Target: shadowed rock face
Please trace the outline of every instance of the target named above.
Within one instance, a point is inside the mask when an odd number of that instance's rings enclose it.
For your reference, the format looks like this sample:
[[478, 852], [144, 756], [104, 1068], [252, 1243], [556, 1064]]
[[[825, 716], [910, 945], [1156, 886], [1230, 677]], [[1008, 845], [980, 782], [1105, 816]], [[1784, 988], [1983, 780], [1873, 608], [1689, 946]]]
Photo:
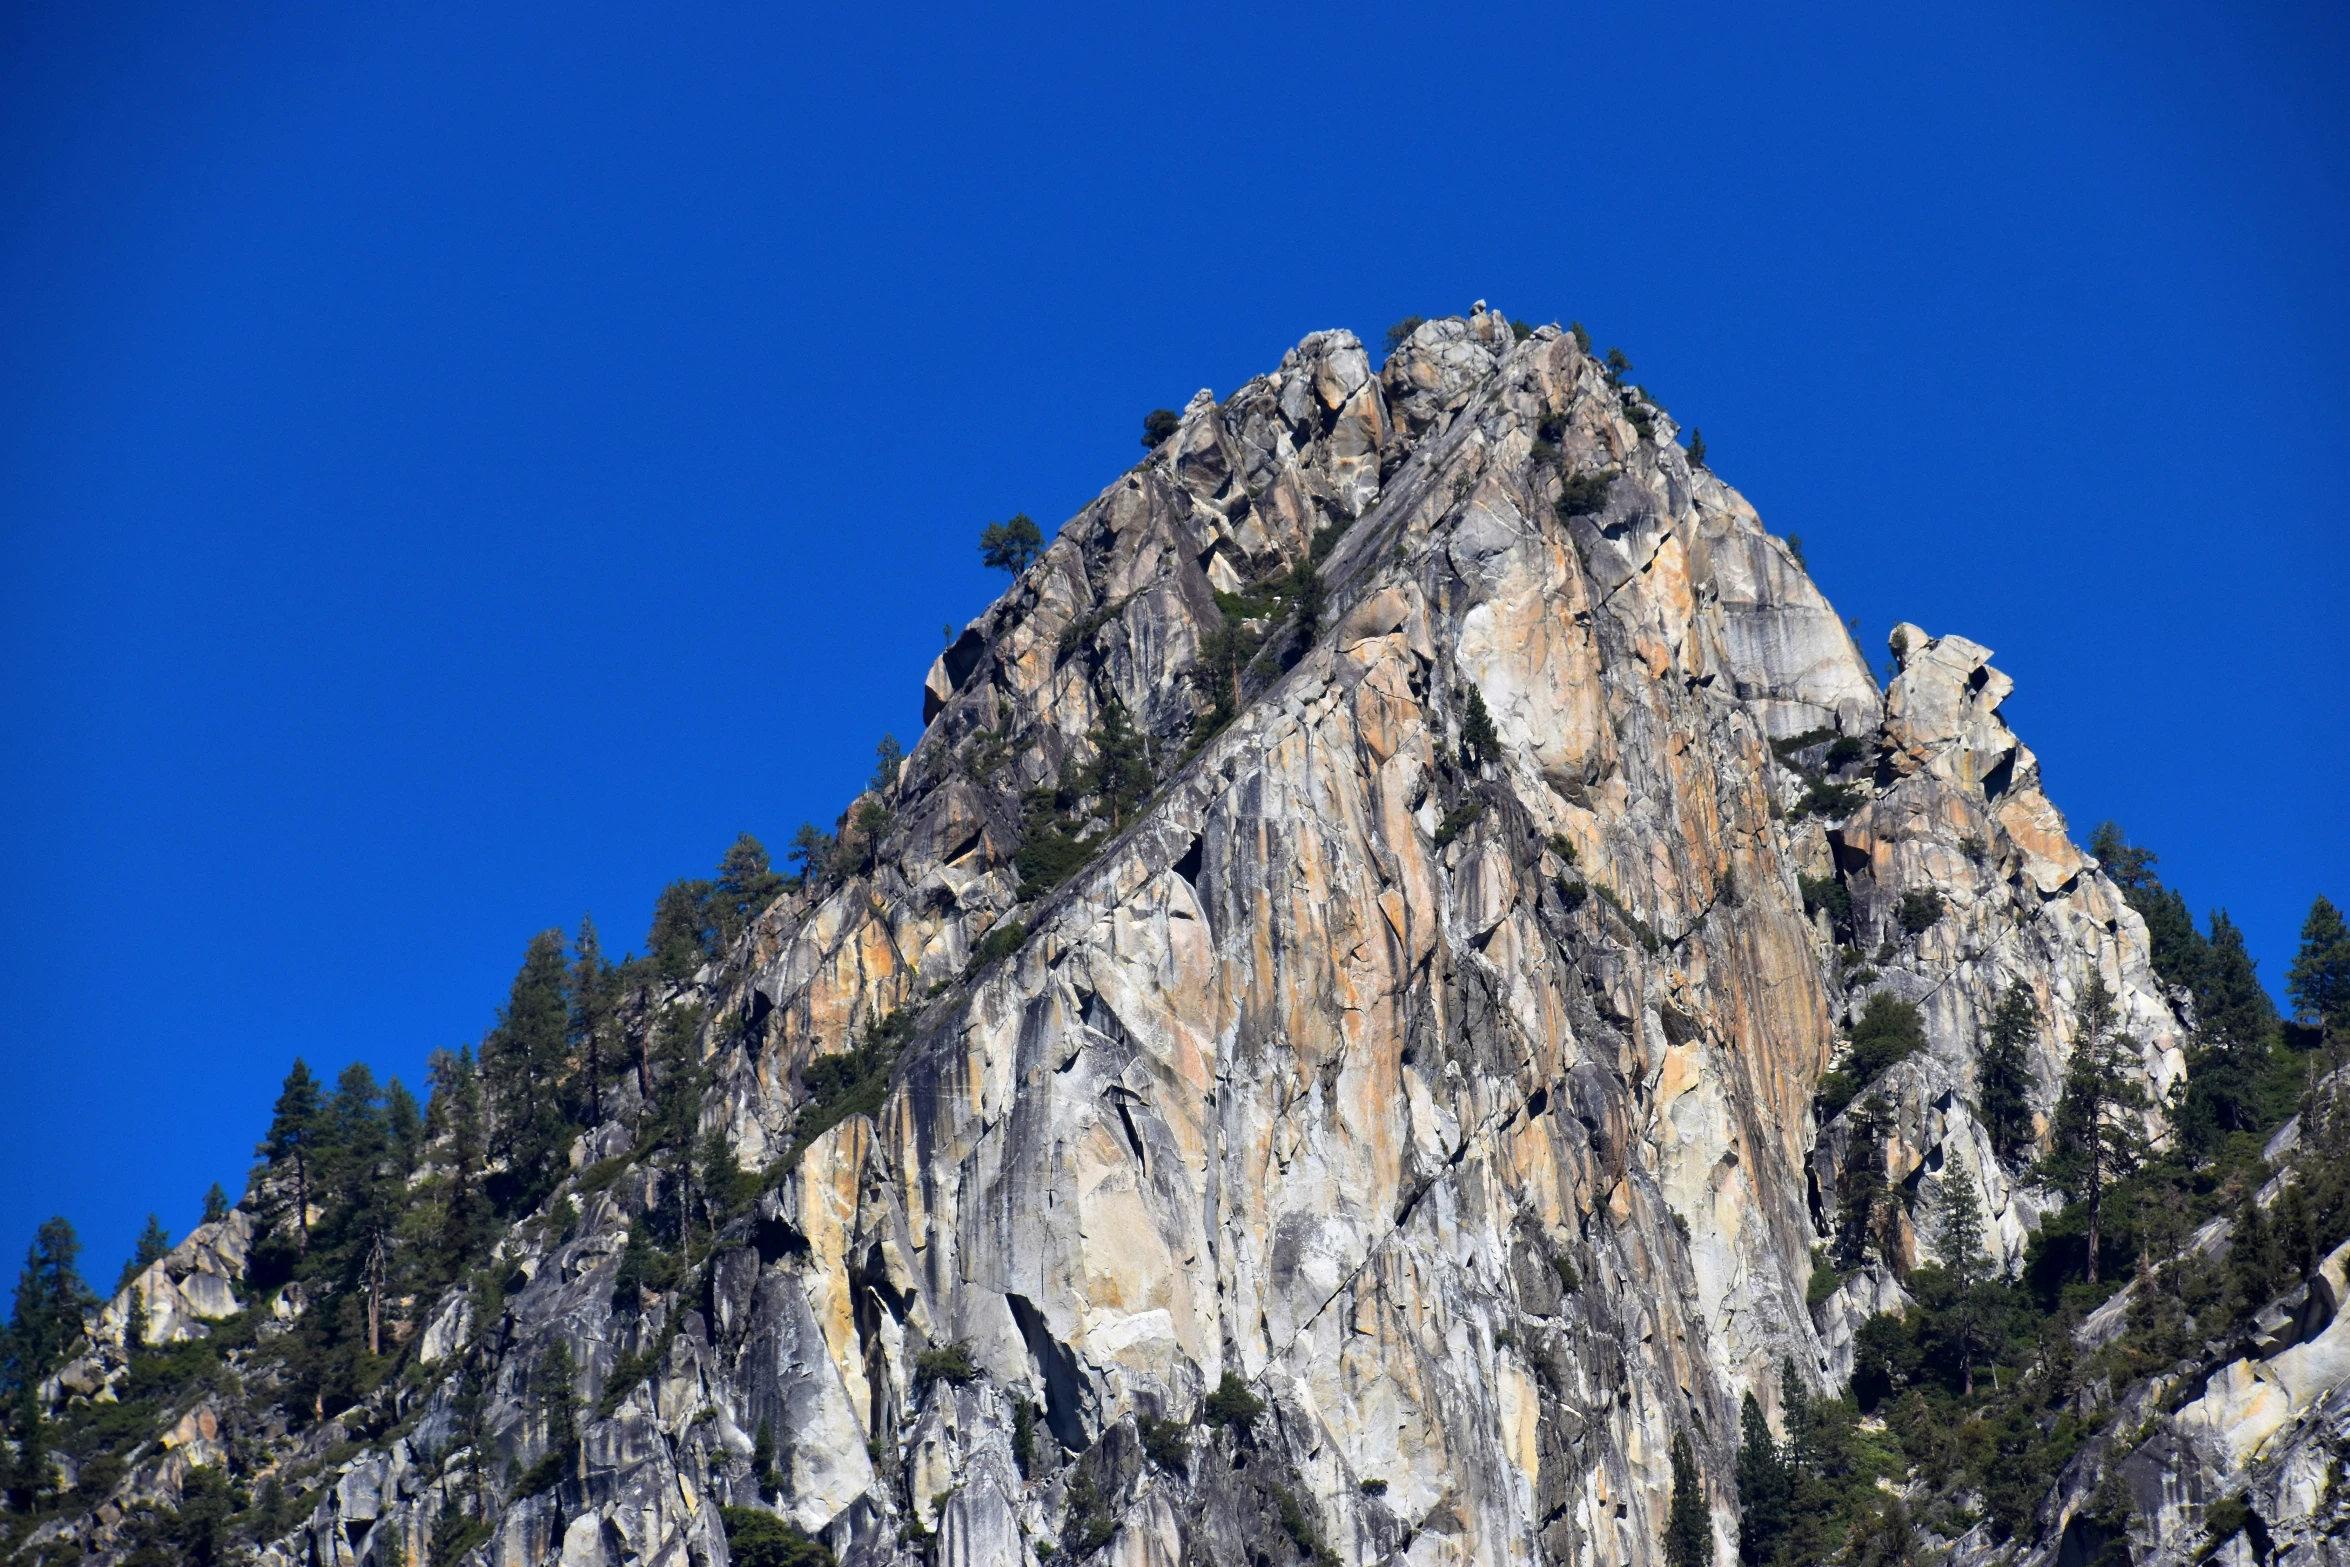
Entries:
[[[657, 1373], [588, 1430], [584, 1470], [502, 1513], [487, 1561], [722, 1562], [713, 1501], [758, 1502], [746, 1457], [762, 1424], [774, 1435], [777, 1509], [855, 1563], [1028, 1562], [1044, 1538], [1128, 1564], [1290, 1562], [1314, 1540], [1346, 1562], [1656, 1564], [1675, 1432], [1693, 1441], [1728, 1550], [1739, 1395], [1773, 1404], [1783, 1357], [1826, 1386], [1849, 1372], [1852, 1326], [1899, 1288], [1871, 1270], [1813, 1315], [1803, 1297], [1850, 1138], [1812, 1113], [1842, 1023], [1879, 989], [1918, 1003], [1930, 1046], [1886, 1077], [1888, 1177], [1897, 1188], [1976, 1180], [2000, 1245], [2016, 1256], [2040, 1209], [1998, 1166], [1969, 1108], [1980, 1032], [2016, 980], [2040, 1003], [2042, 1078], [2058, 1080], [2074, 1000], [2093, 973], [2116, 990], [2156, 1091], [2182, 1071], [2181, 1028], [2149, 971], [2143, 925], [2068, 834], [1997, 706], [2010, 687], [1974, 643], [1902, 627], [1899, 675], [1883, 693], [1835, 612], [1741, 496], [1674, 446], [1670, 419], [1627, 400], [1572, 337], [1486, 314], [1425, 324], [1377, 372], [1350, 333], [1317, 333], [1222, 403], [1196, 396], [1175, 435], [1097, 498], [929, 671], [929, 728], [885, 799], [893, 824], [846, 878], [784, 899], [669, 1005], [706, 1004], [704, 1130], [727, 1129], [752, 1168], [786, 1156], [807, 1064], [895, 1012], [913, 1021], [885, 1104], [819, 1135], [679, 1294], [616, 1317], [610, 1279], [629, 1222], [675, 1174], [642, 1165], [590, 1197], [560, 1244], [525, 1225], [507, 1243], [527, 1281], [484, 1326], [454, 1301], [425, 1331], [439, 1354], [487, 1345], [481, 1428], [503, 1453], [531, 1447], [527, 1370], [560, 1335], [597, 1389], [621, 1353], [657, 1348]], [[344, 1561], [369, 1532], [421, 1554], [462, 1422], [446, 1387], [398, 1441], [364, 1454], [274, 1559]], [[1094, 853], [1063, 886], [1020, 903], [1023, 795], [1060, 787]], [[1305, 564], [1320, 540], [1324, 607], [1312, 626], [1275, 604], [1248, 669], [1211, 658], [1238, 596]], [[1157, 792], [1118, 820], [1081, 783], [1113, 703], [1144, 736]], [[1138, 1421], [1192, 1421], [1228, 1375], [1267, 1405], [1250, 1429], [1194, 1426], [1184, 1464], [1148, 1455]], [[1806, 915], [1799, 877], [1843, 878], [1851, 928]], [[921, 1353], [960, 1340], [978, 1375], [917, 1385]], [[1796, 813], [1836, 736], [1844, 803]], [[1902, 895], [1932, 888], [1944, 907], [1922, 933], [1899, 924]], [[1019, 950], [966, 973], [988, 931], [1016, 918]], [[623, 1119], [582, 1141], [581, 1164], [627, 1150]], [[1498, 743], [1468, 754], [1472, 692]], [[1598, 501], [1558, 502], [1592, 474], [1615, 475]]]

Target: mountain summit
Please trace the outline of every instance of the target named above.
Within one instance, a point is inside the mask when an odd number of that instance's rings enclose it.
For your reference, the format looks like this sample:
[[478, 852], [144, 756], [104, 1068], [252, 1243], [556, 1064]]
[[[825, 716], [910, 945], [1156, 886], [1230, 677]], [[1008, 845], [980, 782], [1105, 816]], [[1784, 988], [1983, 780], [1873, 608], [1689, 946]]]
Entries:
[[[2185, 1347], [2193, 1373], [2093, 1361], [2153, 1308], [2158, 1269], [2227, 1233], [2149, 1241], [2151, 1204], [2106, 1200], [2180, 1138], [2171, 1108], [2206, 1048], [2190, 984], [2158, 972], [2141, 890], [2077, 847], [2000, 708], [2011, 682], [1965, 637], [1898, 627], [1885, 687], [1787, 543], [1677, 439], [1668, 413], [1574, 332], [1478, 312], [1409, 329], [1380, 367], [1351, 333], [1318, 332], [1220, 403], [1203, 390], [938, 658], [925, 681], [926, 731], [780, 879], [754, 854], [664, 900], [651, 960], [619, 969], [538, 946], [481, 1058], [442, 1063], [430, 1115], [354, 1155], [323, 1108], [266, 1158], [249, 1193], [89, 1316], [86, 1341], [37, 1389], [36, 1431], [125, 1410], [116, 1448], [85, 1447], [23, 1560], [251, 1551], [265, 1563], [888, 1564], [1669, 1563], [1901, 1558], [1941, 1543], [1969, 1561], [2118, 1542], [2186, 1561], [2233, 1504], [2269, 1544], [2331, 1528], [2323, 1407], [2341, 1425], [2334, 1253], [2255, 1346]], [[2306, 1473], [2297, 1515], [2243, 1487]]]

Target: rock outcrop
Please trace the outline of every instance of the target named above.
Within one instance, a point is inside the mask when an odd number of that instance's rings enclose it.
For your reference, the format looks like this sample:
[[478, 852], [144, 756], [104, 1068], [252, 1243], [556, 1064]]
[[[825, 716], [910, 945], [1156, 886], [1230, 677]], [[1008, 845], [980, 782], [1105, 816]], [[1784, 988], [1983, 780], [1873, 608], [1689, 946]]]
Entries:
[[[2016, 1261], [2047, 1200], [2001, 1167], [1973, 1113], [1980, 1039], [1996, 1001], [2019, 982], [2035, 1001], [2042, 1083], [2061, 1080], [2074, 1003], [2094, 974], [2116, 994], [2156, 1098], [2184, 1071], [2184, 1028], [2149, 969], [2144, 925], [2069, 833], [1998, 707], [2011, 686], [1976, 643], [1901, 626], [1887, 690], [1799, 562], [1739, 494], [1673, 444], [1673, 422], [1561, 332], [1478, 314], [1424, 324], [1377, 369], [1351, 333], [1319, 332], [1221, 403], [1202, 391], [1167, 441], [1098, 497], [928, 671], [926, 732], [828, 880], [778, 899], [729, 952], [661, 1002], [702, 1011], [703, 1121], [772, 1178], [691, 1285], [616, 1305], [616, 1259], [675, 1171], [631, 1157], [635, 1102], [581, 1140], [568, 1221], [518, 1224], [501, 1253], [515, 1275], [494, 1321], [458, 1295], [427, 1317], [395, 1434], [367, 1433], [272, 1562], [422, 1561], [468, 1454], [524, 1464], [546, 1440], [528, 1377], [559, 1338], [592, 1404], [579, 1463], [532, 1497], [500, 1496], [482, 1562], [723, 1564], [715, 1503], [771, 1507], [853, 1563], [1037, 1563], [1042, 1541], [1128, 1565], [1278, 1561], [1659, 1565], [1673, 1437], [1693, 1444], [1728, 1554], [1740, 1395], [1776, 1406], [1782, 1361], [1825, 1388], [1849, 1374], [1856, 1323], [1901, 1298], [1890, 1272], [1864, 1269], [1815, 1311], [1806, 1298], [1851, 1143], [1846, 1116], [1815, 1125], [1814, 1092], [1871, 995], [1915, 1002], [1928, 1045], [1873, 1086], [1895, 1189], [1976, 1182], [2003, 1253]], [[802, 1137], [808, 1063], [885, 1034], [900, 1052], [880, 1108]], [[248, 1236], [234, 1224], [142, 1283], [151, 1319], [196, 1332]], [[1149, 777], [1132, 799], [1103, 783], [1105, 740], [1130, 724]], [[2266, 1391], [2207, 1391], [2220, 1443]], [[1080, 864], [1055, 886], [1022, 851], [1051, 833]], [[1264, 1413], [1201, 1421], [1218, 1389], [1245, 1388]], [[1893, 1243], [1910, 1263], [1936, 1254], [1912, 1207]]]

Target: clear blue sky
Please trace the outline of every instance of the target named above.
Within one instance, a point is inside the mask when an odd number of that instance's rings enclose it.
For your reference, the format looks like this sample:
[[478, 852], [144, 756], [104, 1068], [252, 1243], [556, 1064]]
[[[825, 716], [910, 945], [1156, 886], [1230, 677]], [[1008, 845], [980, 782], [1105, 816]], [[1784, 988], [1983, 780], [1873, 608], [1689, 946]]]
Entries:
[[480, 1036], [532, 931], [594, 913], [614, 948], [639, 944], [659, 885], [709, 868], [739, 829], [775, 843], [841, 807], [885, 728], [910, 738], [937, 638], [997, 591], [972, 549], [980, 524], [1024, 508], [1051, 527], [1136, 458], [1140, 415], [1268, 368], [1305, 332], [1494, 304], [1532, 320], [1580, 318], [1676, 413], [1878, 645], [1899, 618], [1980, 639], [2020, 686], [2008, 709], [2080, 835], [2109, 814], [2156, 848], [2197, 909], [2230, 908], [2276, 987], [2312, 894], [2347, 898], [2344, 431], [2350, 427], [2350, 27], [2340, 6], [1623, 7], [1095, 7], [1062, 11], [465, 5], [16, 5], [0, 16], [0, 908], [0, 1247], [9, 1263], [42, 1215], [72, 1216], [105, 1283], [150, 1207], [183, 1234], [210, 1180], [236, 1189], [289, 1058], [418, 1076], [427, 1051]]

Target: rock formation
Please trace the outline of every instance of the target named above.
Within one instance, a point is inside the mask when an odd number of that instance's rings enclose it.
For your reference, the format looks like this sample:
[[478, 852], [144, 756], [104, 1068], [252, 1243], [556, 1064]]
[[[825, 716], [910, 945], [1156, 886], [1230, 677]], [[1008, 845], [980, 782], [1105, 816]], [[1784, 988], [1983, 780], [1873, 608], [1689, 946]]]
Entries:
[[[440, 1511], [482, 1497], [491, 1530], [467, 1561], [722, 1567], [718, 1503], [769, 1507], [852, 1563], [1024, 1564], [1086, 1552], [1131, 1567], [1264, 1562], [1660, 1565], [1672, 1439], [1687, 1436], [1707, 1485], [1721, 1560], [1736, 1559], [1735, 1453], [1743, 1393], [1777, 1419], [1782, 1363], [1819, 1391], [1850, 1375], [1856, 1324], [1903, 1299], [1896, 1269], [1870, 1265], [1809, 1302], [1859, 1107], [1820, 1123], [1814, 1094], [1872, 995], [1915, 1002], [1927, 1044], [1870, 1087], [1897, 1211], [1882, 1252], [1905, 1267], [1937, 1255], [1923, 1197], [1971, 1181], [2010, 1264], [2052, 1200], [1998, 1161], [1973, 1109], [1981, 1035], [2016, 983], [2033, 998], [2043, 1095], [2061, 1079], [2075, 1004], [2094, 975], [2116, 995], [2155, 1099], [2182, 1075], [2187, 1028], [2150, 970], [2144, 923], [2078, 847], [1999, 708], [2011, 685], [1966, 638], [1901, 626], [1884, 690], [1840, 618], [1743, 497], [1675, 445], [1673, 421], [1564, 332], [1484, 312], [1422, 324], [1379, 368], [1349, 332], [1318, 332], [1222, 402], [1201, 391], [1172, 436], [1087, 506], [928, 672], [925, 733], [891, 785], [858, 801], [831, 874], [777, 899], [721, 957], [650, 1004], [697, 1023], [701, 1121], [768, 1179], [676, 1287], [615, 1300], [618, 1259], [684, 1165], [637, 1153], [647, 1107], [627, 1080], [554, 1199], [500, 1242], [501, 1301], [462, 1291], [421, 1307], [410, 1374], [366, 1406], [305, 1433], [252, 1431], [246, 1462], [316, 1473], [313, 1510], [260, 1558], [282, 1564], [427, 1561]], [[2330, 1331], [2293, 1370], [2227, 1372], [2177, 1425], [2240, 1468], [2254, 1405], [2345, 1422]], [[174, 1335], [231, 1312], [253, 1220], [241, 1210], [141, 1277], [150, 1320]], [[580, 1371], [580, 1455], [532, 1495], [512, 1487], [548, 1440], [532, 1377], [559, 1340]], [[895, 1056], [878, 1106], [808, 1134], [809, 1063], [883, 1041]], [[50, 1395], [105, 1397], [126, 1306], [117, 1301]], [[2278, 1486], [2322, 1486], [2322, 1443], [2280, 1459]], [[185, 1412], [182, 1454], [216, 1441], [222, 1395]], [[104, 1545], [99, 1516], [51, 1533]], [[124, 1485], [171, 1484], [151, 1458]]]

